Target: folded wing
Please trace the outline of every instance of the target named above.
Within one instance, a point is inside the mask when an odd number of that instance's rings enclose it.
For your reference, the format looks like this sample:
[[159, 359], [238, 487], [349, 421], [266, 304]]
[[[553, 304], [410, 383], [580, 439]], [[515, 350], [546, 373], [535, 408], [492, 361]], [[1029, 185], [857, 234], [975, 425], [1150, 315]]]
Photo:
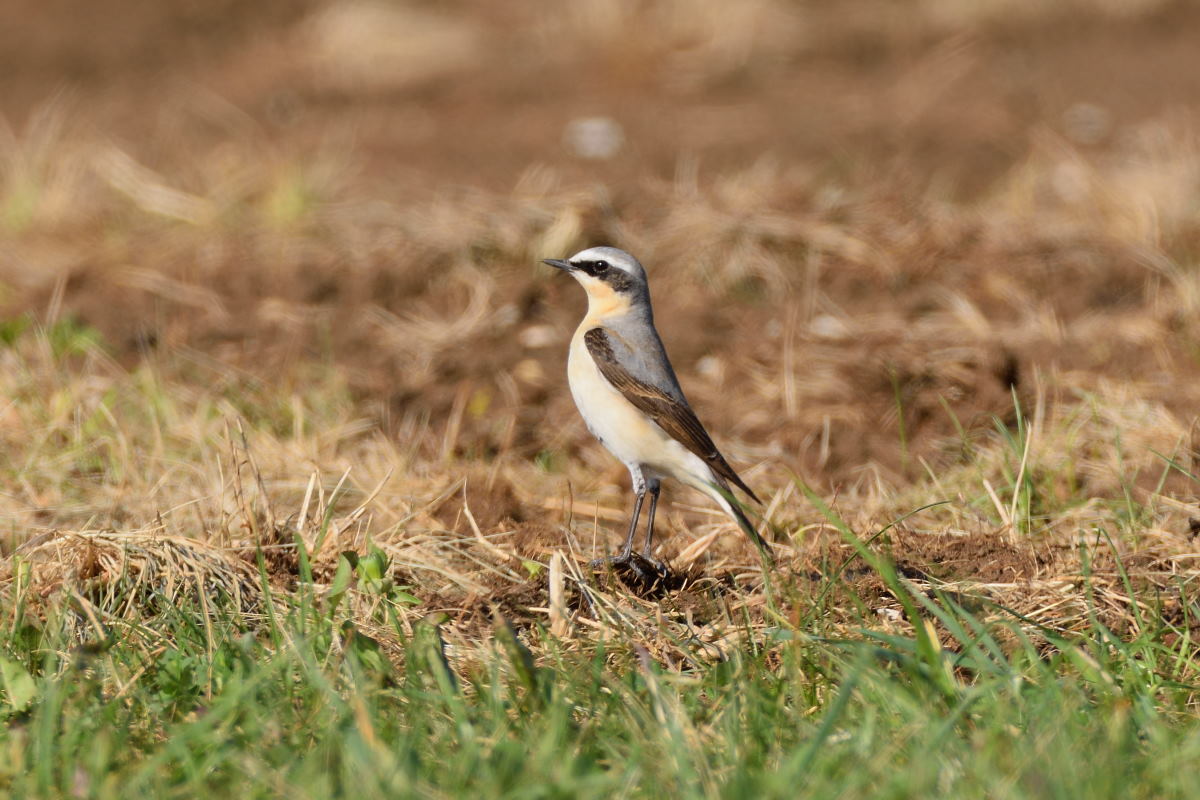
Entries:
[[636, 377], [619, 360], [607, 331], [601, 327], [595, 327], [584, 334], [585, 345], [601, 373], [627, 400], [649, 417], [673, 438], [707, 463], [716, 475], [732, 483], [757, 502], [761, 502], [753, 492], [729, 465], [687, 403]]

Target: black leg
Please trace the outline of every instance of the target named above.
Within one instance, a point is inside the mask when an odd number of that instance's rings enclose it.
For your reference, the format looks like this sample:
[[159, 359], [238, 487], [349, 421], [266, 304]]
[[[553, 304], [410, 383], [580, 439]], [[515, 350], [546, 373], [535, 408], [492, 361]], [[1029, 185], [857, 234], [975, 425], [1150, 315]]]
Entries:
[[642, 553], [645, 558], [649, 560], [651, 557], [652, 537], [657, 503], [659, 499], [661, 487], [657, 480], [650, 484], [649, 488], [650, 496], [650, 504], [648, 512], [648, 519], [645, 543]]
[[[636, 586], [644, 590], [649, 590], [660, 585], [669, 574], [664, 566], [653, 561], [649, 556], [652, 537], [654, 515], [659, 495], [659, 485], [657, 481], [643, 483], [635, 478], [635, 483], [642, 483], [640, 491], [636, 491], [634, 507], [627, 536], [619, 554], [590, 562], [593, 568], [619, 569], [621, 580], [626, 581], [628, 586]], [[632, 551], [633, 542], [640, 519], [641, 511], [647, 491], [651, 492], [651, 499], [646, 544], [644, 550], [645, 555], [634, 555]]]
[[[640, 516], [641, 510], [645, 495], [646, 489], [643, 487], [641, 491], [637, 492], [628, 534], [617, 560], [621, 562], [628, 562], [631, 556], [633, 539], [635, 535]], [[654, 502], [652, 499], [652, 508]]]

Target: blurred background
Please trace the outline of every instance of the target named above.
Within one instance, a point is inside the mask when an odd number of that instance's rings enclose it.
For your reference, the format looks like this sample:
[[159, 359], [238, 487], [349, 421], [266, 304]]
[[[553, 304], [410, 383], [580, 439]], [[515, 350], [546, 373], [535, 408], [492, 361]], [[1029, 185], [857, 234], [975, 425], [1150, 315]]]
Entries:
[[[295, 405], [327, 390], [352, 426], [310, 460], [339, 459], [364, 431], [381, 431], [404, 452], [410, 470], [502, 464], [518, 472], [481, 517], [525, 519], [571, 475], [576, 490], [621, 510], [623, 473], [586, 435], [564, 386], [566, 343], [585, 306], [578, 287], [538, 264], [600, 242], [632, 250], [648, 267], [662, 334], [695, 407], [753, 486], [795, 471], [828, 491], [898, 490], [960, 459], [965, 443], [1022, 404], [1076, 408], [1106, 397], [1094, 431], [1120, 424], [1139, 444], [1185, 455], [1195, 449], [1193, 417], [1200, 395], [1200, 150], [1196, 134], [1200, 79], [1200, 5], [1169, 0], [742, 0], [510, 0], [287, 2], [5, 0], [0, 15], [0, 309], [10, 345], [24, 325], [52, 326], [103, 343], [98, 393], [147, 365], [185, 391], [216, 393], [278, 435], [304, 428]], [[133, 514], [128, 499], [101, 508], [46, 479], [12, 491], [11, 513], [52, 525]], [[1116, 486], [1104, 440], [1078, 425], [1066, 495]], [[11, 404], [0, 415], [0, 441], [21, 448], [33, 422]]]

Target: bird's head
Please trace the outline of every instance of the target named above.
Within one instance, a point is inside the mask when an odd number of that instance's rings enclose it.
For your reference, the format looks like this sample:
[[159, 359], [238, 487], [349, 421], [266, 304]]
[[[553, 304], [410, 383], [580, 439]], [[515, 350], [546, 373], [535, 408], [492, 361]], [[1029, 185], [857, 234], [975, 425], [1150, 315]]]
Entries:
[[569, 273], [583, 286], [588, 295], [590, 315], [607, 315], [623, 313], [633, 307], [648, 303], [647, 279], [644, 268], [632, 255], [619, 249], [610, 247], [592, 247], [579, 252], [567, 259], [545, 259], [544, 263]]

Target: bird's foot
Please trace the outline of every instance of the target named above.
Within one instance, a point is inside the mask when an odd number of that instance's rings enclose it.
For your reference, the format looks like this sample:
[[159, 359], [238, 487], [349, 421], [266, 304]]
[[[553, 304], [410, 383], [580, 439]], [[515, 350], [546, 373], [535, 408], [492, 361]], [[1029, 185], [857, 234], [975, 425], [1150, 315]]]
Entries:
[[593, 560], [589, 565], [594, 571], [610, 570], [628, 582], [632, 578], [639, 588], [648, 589], [664, 582], [671, 574], [666, 565], [636, 553], [612, 556]]

